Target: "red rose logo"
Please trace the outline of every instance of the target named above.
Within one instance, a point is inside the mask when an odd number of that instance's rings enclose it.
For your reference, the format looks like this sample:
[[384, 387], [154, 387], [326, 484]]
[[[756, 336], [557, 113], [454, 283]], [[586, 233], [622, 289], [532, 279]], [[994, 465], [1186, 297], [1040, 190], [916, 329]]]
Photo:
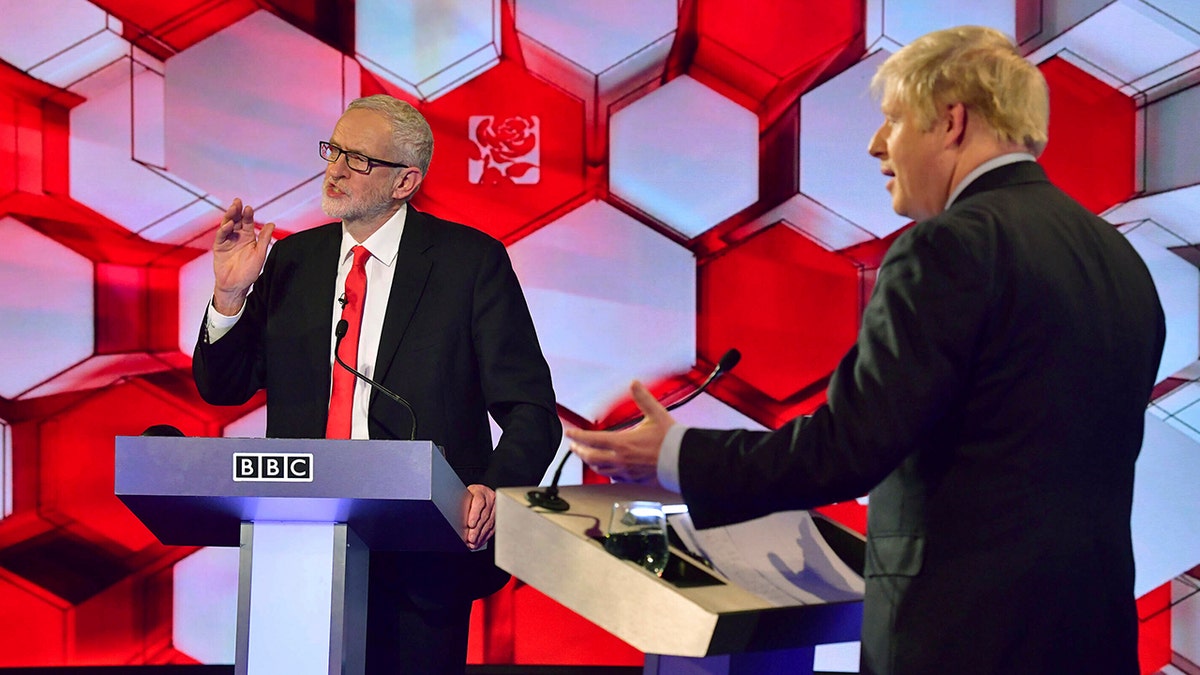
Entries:
[[496, 116], [472, 116], [469, 120], [469, 136], [477, 148], [476, 157], [469, 159], [469, 179], [471, 183], [492, 185], [507, 184], [536, 184], [540, 177], [540, 122], [538, 116], [521, 116], [509, 117], [497, 122]]

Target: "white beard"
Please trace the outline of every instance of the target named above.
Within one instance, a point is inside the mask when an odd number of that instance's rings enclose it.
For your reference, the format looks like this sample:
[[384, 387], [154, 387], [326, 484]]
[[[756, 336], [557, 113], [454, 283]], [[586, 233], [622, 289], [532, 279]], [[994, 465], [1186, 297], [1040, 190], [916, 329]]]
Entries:
[[325, 192], [323, 184], [322, 197], [322, 210], [328, 217], [344, 221], [351, 222], [370, 220], [383, 216], [393, 209], [394, 205], [390, 195], [390, 184], [385, 183], [379, 191], [373, 194], [370, 190], [359, 194], [343, 192], [344, 197], [340, 199], [330, 198]]

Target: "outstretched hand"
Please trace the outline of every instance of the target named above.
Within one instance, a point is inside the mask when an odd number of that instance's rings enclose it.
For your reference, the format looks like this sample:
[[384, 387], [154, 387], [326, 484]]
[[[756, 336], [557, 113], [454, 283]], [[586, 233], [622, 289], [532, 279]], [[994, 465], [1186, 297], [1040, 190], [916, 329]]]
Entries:
[[630, 429], [619, 431], [591, 431], [568, 429], [565, 434], [572, 440], [570, 448], [585, 463], [596, 472], [623, 482], [657, 483], [657, 465], [662, 443], [667, 431], [675, 422], [664, 406], [639, 381], [634, 381], [630, 389], [633, 400], [644, 416], [644, 420]]
[[222, 314], [231, 316], [240, 311], [246, 296], [262, 269], [275, 226], [273, 222], [263, 225], [260, 231], [256, 232], [252, 206], [243, 206], [240, 199], [235, 198], [225, 213], [216, 231], [213, 245], [215, 286], [213, 305]]

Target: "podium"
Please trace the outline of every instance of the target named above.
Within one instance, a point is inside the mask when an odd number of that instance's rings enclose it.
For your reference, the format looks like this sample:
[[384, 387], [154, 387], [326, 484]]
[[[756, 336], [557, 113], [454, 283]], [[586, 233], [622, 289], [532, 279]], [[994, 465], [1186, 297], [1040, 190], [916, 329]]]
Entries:
[[[734, 674], [790, 673], [812, 675], [815, 645], [860, 640], [862, 598], [781, 606], [743, 589], [672, 544], [669, 556], [679, 568], [660, 577], [635, 564], [607, 553], [597, 538], [607, 526], [614, 501], [653, 500], [667, 505], [683, 503], [679, 495], [665, 490], [630, 484], [563, 486], [559, 491], [572, 507], [563, 513], [531, 507], [526, 500], [527, 489], [504, 488], [497, 492], [496, 565], [645, 653], [645, 675], [673, 673]], [[814, 517], [823, 534], [823, 542], [852, 568], [860, 569], [866, 541], [857, 533]]]
[[332, 673], [357, 675], [364, 672], [367, 582], [369, 551], [467, 551], [461, 529], [467, 492], [437, 447], [427, 441], [243, 439], [138, 436], [115, 439], [115, 493], [164, 545], [240, 546], [235, 672], [240, 675], [266, 673]]

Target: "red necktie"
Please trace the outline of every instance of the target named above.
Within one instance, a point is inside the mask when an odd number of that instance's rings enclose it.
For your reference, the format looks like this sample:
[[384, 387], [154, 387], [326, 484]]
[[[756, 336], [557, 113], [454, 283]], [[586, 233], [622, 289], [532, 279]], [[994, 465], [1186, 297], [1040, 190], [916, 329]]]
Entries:
[[[348, 329], [339, 346], [338, 353], [342, 361], [352, 368], [357, 368], [358, 345], [367, 283], [365, 268], [370, 252], [362, 246], [355, 246], [350, 250], [354, 255], [352, 267], [346, 279], [341, 319], [347, 321]], [[356, 376], [335, 362], [333, 366], [332, 391], [327, 422], [326, 439], [349, 439], [351, 435], [353, 404]]]

